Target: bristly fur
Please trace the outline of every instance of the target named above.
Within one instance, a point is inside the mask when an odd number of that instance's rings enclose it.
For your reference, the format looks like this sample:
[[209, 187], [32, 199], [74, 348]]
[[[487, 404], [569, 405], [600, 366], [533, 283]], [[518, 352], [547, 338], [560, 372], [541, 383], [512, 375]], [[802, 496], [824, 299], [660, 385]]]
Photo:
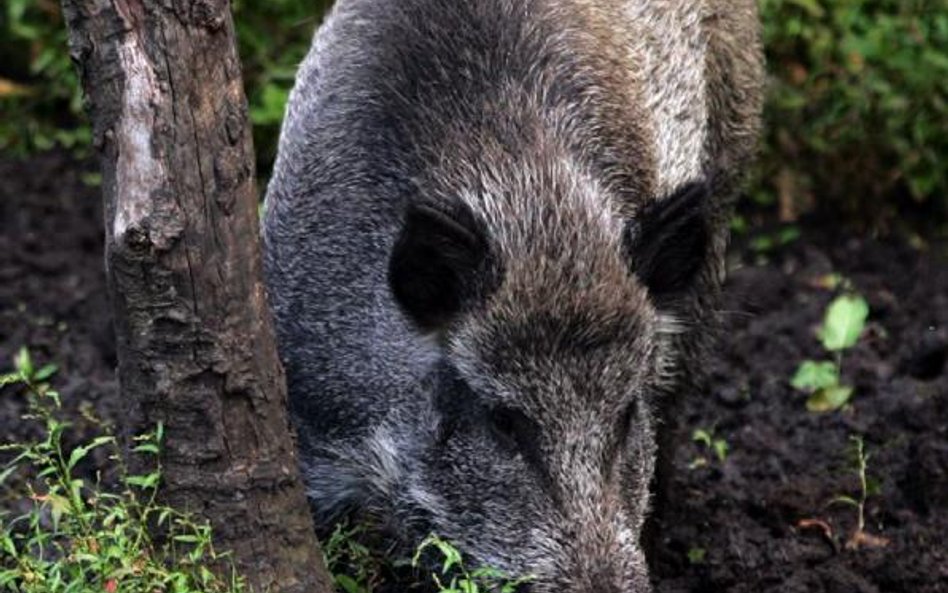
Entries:
[[267, 277], [311, 501], [322, 530], [346, 513], [370, 517], [407, 550], [431, 530], [455, 541], [476, 560], [515, 573], [533, 573], [532, 593], [636, 593], [650, 590], [640, 535], [650, 502], [650, 486], [674, 423], [673, 402], [697, 384], [723, 271], [730, 198], [757, 139], [762, 73], [755, 0], [338, 0], [300, 69], [284, 125], [264, 223]]

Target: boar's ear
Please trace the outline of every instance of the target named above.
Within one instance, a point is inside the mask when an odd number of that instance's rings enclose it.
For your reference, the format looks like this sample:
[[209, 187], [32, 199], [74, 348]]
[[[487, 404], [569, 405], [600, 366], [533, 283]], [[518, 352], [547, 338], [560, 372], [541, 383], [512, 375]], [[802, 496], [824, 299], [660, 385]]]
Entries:
[[656, 301], [672, 299], [690, 286], [705, 261], [710, 239], [709, 223], [710, 187], [704, 181], [687, 184], [671, 195], [648, 204], [626, 228], [625, 245], [632, 262], [634, 272]]
[[396, 301], [421, 328], [427, 330], [438, 329], [479, 298], [484, 297], [491, 283], [493, 265], [485, 228], [465, 205], [459, 204], [447, 210], [423, 204], [410, 204], [407, 209], [402, 230], [394, 246], [389, 265], [389, 282]]

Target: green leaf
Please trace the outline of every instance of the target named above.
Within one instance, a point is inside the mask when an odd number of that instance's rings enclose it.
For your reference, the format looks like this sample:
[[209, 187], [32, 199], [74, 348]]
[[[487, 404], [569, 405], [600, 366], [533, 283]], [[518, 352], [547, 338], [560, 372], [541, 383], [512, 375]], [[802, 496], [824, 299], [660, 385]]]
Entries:
[[796, 5], [805, 10], [809, 15], [811, 17], [815, 19], [820, 19], [826, 14], [823, 8], [817, 0], [790, 0], [791, 3]]
[[504, 572], [494, 567], [484, 566], [486, 567], [479, 567], [471, 571], [470, 575], [475, 579], [488, 580], [502, 580], [506, 576]]
[[13, 583], [20, 579], [20, 571], [16, 569], [6, 570], [0, 571], [0, 587], [10, 587], [9, 591], [10, 590], [14, 590], [12, 587]]
[[333, 577], [336, 585], [342, 588], [345, 593], [365, 593], [365, 589], [355, 580], [347, 575], [342, 574], [338, 574]]
[[700, 469], [698, 468], [706, 467], [709, 463], [707, 458], [702, 456], [698, 456], [691, 461], [688, 465], [688, 469], [691, 470]]
[[151, 489], [156, 487], [160, 480], [160, 474], [157, 472], [145, 475], [137, 475], [129, 476], [124, 480], [127, 485], [138, 487], [144, 489]]
[[710, 432], [706, 430], [702, 429], [696, 429], [693, 433], [692, 438], [693, 442], [704, 444], [708, 448], [712, 447], [712, 436]]
[[23, 377], [32, 378], [34, 373], [34, 366], [29, 352], [26, 347], [21, 347], [14, 358], [14, 365], [17, 370]]
[[277, 124], [282, 121], [285, 111], [289, 96], [289, 89], [270, 83], [264, 87], [261, 94], [259, 103], [250, 109], [250, 118], [253, 124], [258, 125]]
[[4, 550], [11, 558], [15, 558], [17, 555], [16, 547], [10, 533], [5, 531], [0, 531], [0, 549]]
[[442, 574], [447, 574], [453, 566], [460, 566], [462, 562], [460, 552], [449, 543], [442, 540], [438, 540], [434, 543], [439, 549], [444, 557], [442, 569]]
[[14, 463], [12, 463], [9, 465], [0, 472], [0, 485], [2, 485], [9, 477], [13, 472], [17, 470], [19, 466]]
[[96, 438], [86, 445], [77, 447], [71, 452], [67, 465], [67, 469], [71, 470], [81, 460], [92, 450], [103, 445], [113, 442], [113, 437], [105, 436], [101, 436]]
[[13, 384], [22, 383], [24, 379], [22, 375], [18, 372], [14, 373], [11, 373], [0, 375], [0, 387], [7, 385]]
[[202, 584], [206, 586], [209, 583], [214, 582], [215, 578], [214, 574], [205, 566], [199, 566], [199, 574]]
[[865, 299], [857, 295], [842, 295], [834, 300], [830, 305], [827, 310], [823, 325], [819, 332], [819, 336], [825, 349], [829, 351], [840, 351], [851, 347], [856, 344], [864, 328], [869, 312], [868, 304]]
[[852, 497], [844, 495], [839, 495], [830, 501], [829, 505], [838, 504], [842, 504], [855, 507], [859, 507], [860, 503]]
[[37, 371], [34, 377], [34, 380], [40, 382], [48, 380], [53, 375], [59, 370], [56, 364], [52, 364], [45, 365]]
[[146, 453], [154, 455], [158, 455], [160, 452], [158, 445], [154, 443], [143, 443], [145, 444], [138, 445], [132, 448], [132, 452], [137, 453]]
[[775, 248], [775, 242], [773, 237], [769, 235], [760, 235], [762, 236], [755, 237], [751, 240], [749, 245], [752, 250], [759, 253], [762, 252], [767, 252]]
[[777, 235], [778, 240], [781, 245], [787, 245], [799, 239], [801, 235], [800, 227], [792, 226], [788, 226], [780, 230]]
[[706, 549], [698, 547], [694, 547], [689, 550], [687, 554], [688, 559], [690, 564], [703, 564], [706, 557]]
[[51, 493], [46, 495], [46, 501], [49, 506], [54, 529], [58, 530], [62, 515], [70, 513], [70, 504], [68, 499], [63, 496], [58, 494]]
[[835, 386], [839, 384], [839, 375], [838, 370], [835, 364], [831, 362], [819, 362], [810, 360], [806, 360], [800, 366], [794, 375], [791, 380], [791, 384], [795, 389], [811, 393], [818, 390]]
[[851, 397], [853, 392], [853, 387], [838, 385], [817, 390], [808, 399], [806, 405], [807, 409], [812, 412], [819, 413], [834, 411], [840, 409], [848, 402]]

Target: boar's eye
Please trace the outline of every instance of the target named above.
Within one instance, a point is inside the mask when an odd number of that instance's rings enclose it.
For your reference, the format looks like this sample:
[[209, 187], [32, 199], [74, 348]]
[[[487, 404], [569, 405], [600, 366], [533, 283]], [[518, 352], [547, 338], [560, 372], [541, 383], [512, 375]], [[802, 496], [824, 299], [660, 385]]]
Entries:
[[501, 445], [513, 452], [519, 453], [529, 460], [539, 460], [540, 430], [537, 424], [522, 412], [512, 408], [500, 406], [492, 408], [487, 412], [487, 418], [490, 429]]
[[478, 412], [477, 395], [460, 375], [455, 368], [443, 360], [436, 368], [430, 378], [434, 395], [434, 403], [441, 417], [438, 440], [439, 446], [443, 446], [463, 424], [465, 420], [470, 418]]
[[634, 399], [622, 409], [616, 420], [613, 436], [614, 440], [610, 441], [611, 445], [606, 450], [605, 462], [610, 466], [618, 459], [621, 451], [625, 450], [629, 443], [639, 411], [640, 402]]
[[618, 420], [617, 429], [617, 441], [620, 448], [628, 440], [638, 409], [638, 402], [634, 400], [625, 407]]

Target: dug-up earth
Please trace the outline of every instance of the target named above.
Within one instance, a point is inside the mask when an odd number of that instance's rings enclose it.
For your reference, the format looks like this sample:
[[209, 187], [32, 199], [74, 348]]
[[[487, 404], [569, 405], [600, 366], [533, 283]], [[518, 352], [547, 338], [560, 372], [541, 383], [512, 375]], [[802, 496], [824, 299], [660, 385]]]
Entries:
[[[725, 319], [720, 344], [710, 365], [710, 389], [686, 400], [671, 496], [661, 514], [656, 576], [660, 593], [709, 592], [760, 593], [948, 593], [948, 258], [942, 247], [913, 248], [899, 242], [882, 242], [803, 227], [800, 239], [769, 252], [735, 249], [724, 305]], [[26, 162], [0, 158], [0, 367], [5, 368], [18, 347], [28, 344], [41, 362], [55, 360], [61, 367], [54, 381], [80, 430], [88, 430], [79, 410], [93, 411], [106, 419], [117, 416], [115, 360], [101, 250], [102, 219], [97, 191], [84, 183], [90, 169], [52, 153]], [[801, 360], [824, 358], [814, 331], [834, 294], [825, 281], [833, 274], [843, 275], [868, 301], [872, 311], [862, 340], [842, 359], [843, 379], [857, 388], [850, 405], [841, 411], [817, 415], [806, 410], [805, 396], [788, 385]], [[851, 438], [862, 436], [868, 455], [864, 542], [855, 550], [851, 544], [858, 514], [854, 506], [831, 502], [841, 495], [860, 499], [860, 479], [853, 460]], [[26, 406], [21, 396], [10, 389], [0, 392], [0, 440], [35, 437], [18, 418]], [[719, 452], [692, 439], [694, 430], [704, 430], [718, 445]]]

